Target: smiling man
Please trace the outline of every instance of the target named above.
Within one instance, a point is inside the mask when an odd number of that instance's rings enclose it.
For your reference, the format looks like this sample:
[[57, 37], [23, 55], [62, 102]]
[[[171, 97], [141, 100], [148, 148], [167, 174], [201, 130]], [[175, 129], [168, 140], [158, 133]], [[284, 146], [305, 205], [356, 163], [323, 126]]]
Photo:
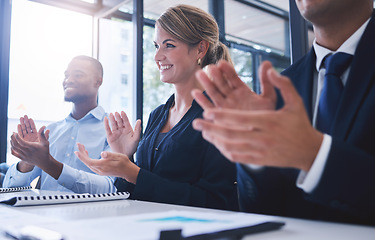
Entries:
[[84, 143], [92, 158], [99, 158], [102, 151], [108, 151], [109, 147], [106, 138], [103, 121], [106, 114], [103, 108], [97, 105], [98, 91], [103, 79], [103, 69], [101, 63], [96, 59], [86, 56], [76, 56], [69, 64], [66, 70], [63, 85], [65, 101], [73, 103], [71, 112], [68, 117], [63, 120], [41, 128], [37, 131], [33, 120], [27, 116], [21, 117], [18, 127], [18, 133], [14, 133], [11, 137], [12, 154], [22, 160], [11, 166], [7, 172], [3, 183], [3, 187], [17, 187], [30, 185], [31, 181], [40, 176], [38, 184], [41, 189], [80, 193], [107, 193], [116, 191], [112, 177], [100, 176], [94, 173], [76, 157], [74, 153], [77, 149], [77, 142]]

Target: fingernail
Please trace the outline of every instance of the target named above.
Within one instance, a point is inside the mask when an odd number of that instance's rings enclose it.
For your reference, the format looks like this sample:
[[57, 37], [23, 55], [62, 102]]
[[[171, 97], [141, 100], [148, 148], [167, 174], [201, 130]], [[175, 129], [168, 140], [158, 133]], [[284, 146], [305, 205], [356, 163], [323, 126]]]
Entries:
[[215, 116], [213, 112], [209, 112], [205, 111], [203, 114], [204, 118], [209, 120], [213, 120]]
[[108, 152], [102, 152], [101, 155], [103, 158], [106, 158], [108, 154], [106, 153]]
[[193, 128], [197, 130], [202, 130], [202, 128], [203, 128], [201, 123], [197, 121], [193, 121]]

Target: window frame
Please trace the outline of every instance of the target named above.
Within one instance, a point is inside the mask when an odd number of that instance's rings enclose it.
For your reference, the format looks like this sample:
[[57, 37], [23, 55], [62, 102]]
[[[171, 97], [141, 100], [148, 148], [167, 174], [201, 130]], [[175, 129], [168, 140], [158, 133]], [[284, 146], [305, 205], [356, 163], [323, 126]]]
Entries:
[[0, 52], [2, 53], [0, 57], [0, 130], [0, 162], [6, 162], [7, 147], [8, 141], [7, 136], [8, 114], [8, 105], [9, 83], [9, 71], [10, 49], [10, 43], [11, 21], [11, 10], [12, 10], [10, 1], [0, 1]]

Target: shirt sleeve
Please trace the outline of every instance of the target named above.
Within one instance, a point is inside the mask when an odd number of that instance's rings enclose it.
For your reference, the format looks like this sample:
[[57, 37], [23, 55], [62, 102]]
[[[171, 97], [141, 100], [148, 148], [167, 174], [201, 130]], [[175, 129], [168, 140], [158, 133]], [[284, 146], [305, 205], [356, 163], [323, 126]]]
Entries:
[[41, 175], [41, 169], [35, 166], [33, 170], [29, 172], [24, 173], [17, 170], [17, 164], [19, 163], [16, 163], [9, 167], [9, 168], [4, 178], [3, 185], [3, 187], [15, 187], [30, 186], [31, 182], [37, 177]]
[[100, 176], [96, 174], [90, 173], [80, 170], [75, 169], [65, 164], [64, 163], [62, 172], [60, 176], [57, 181], [61, 185], [66, 188], [67, 188], [76, 193], [88, 193], [92, 194], [107, 193], [112, 193], [117, 191], [114, 185], [114, 177], [106, 176]]
[[328, 156], [331, 147], [332, 139], [330, 135], [324, 134], [324, 137], [320, 148], [316, 158], [313, 163], [312, 166], [308, 172], [302, 171], [299, 174], [297, 180], [297, 186], [303, 190], [307, 193], [311, 193], [315, 188], [318, 184], [323, 172]]
[[[92, 173], [76, 169], [66, 164], [63, 164], [63, 169], [57, 182], [64, 187], [67, 188], [76, 193], [88, 193], [92, 194], [107, 193], [111, 193], [116, 192], [116, 188], [114, 185], [115, 177], [107, 176], [102, 176]], [[103, 151], [110, 151], [109, 145], [107, 145]], [[78, 158], [77, 161], [81, 161]]]

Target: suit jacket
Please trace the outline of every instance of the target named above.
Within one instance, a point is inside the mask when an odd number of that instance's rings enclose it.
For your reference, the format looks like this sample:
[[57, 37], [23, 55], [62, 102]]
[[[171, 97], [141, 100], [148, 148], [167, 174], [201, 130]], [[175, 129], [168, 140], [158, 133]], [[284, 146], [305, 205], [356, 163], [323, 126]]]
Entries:
[[[266, 168], [256, 172], [238, 164], [238, 183], [240, 195], [240, 205], [243, 210], [262, 213], [305, 218], [375, 225], [375, 90], [375, 13], [372, 17], [357, 47], [351, 64], [351, 68], [341, 101], [336, 113], [332, 135], [332, 143], [326, 164], [319, 183], [312, 193], [308, 194], [296, 187], [296, 180], [299, 170], [294, 169]], [[313, 48], [307, 55], [287, 69], [282, 73], [290, 78], [301, 96], [310, 119], [312, 119], [312, 102], [313, 76], [316, 57]]]

